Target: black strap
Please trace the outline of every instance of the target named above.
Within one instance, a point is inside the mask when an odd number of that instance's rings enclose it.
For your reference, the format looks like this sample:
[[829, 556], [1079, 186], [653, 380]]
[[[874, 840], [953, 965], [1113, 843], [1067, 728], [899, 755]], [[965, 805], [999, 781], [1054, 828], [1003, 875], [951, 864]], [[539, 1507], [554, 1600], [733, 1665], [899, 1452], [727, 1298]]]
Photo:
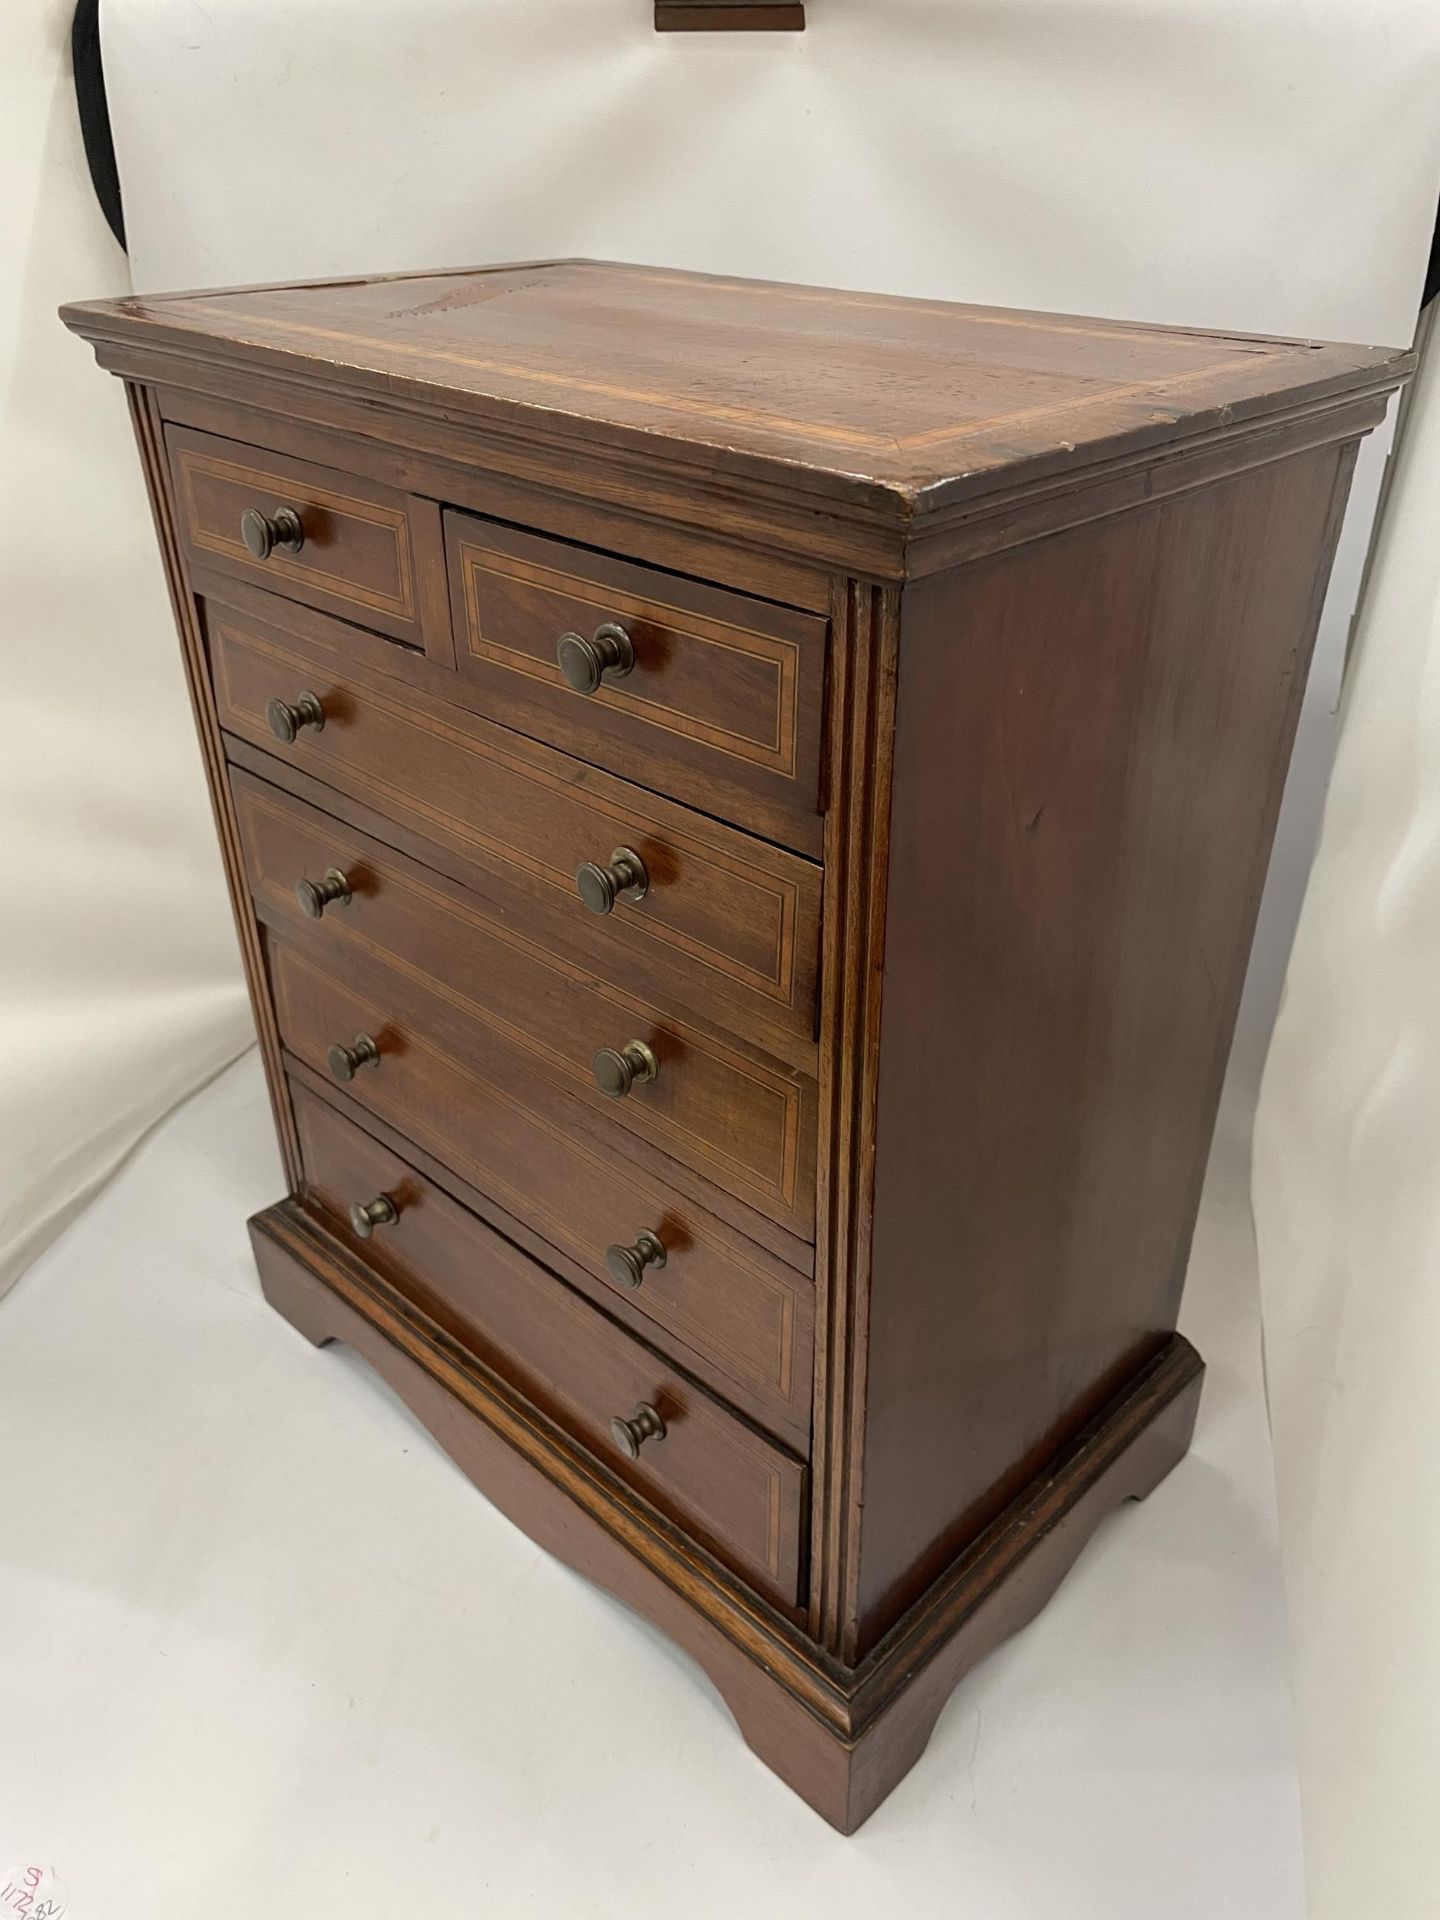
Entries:
[[126, 246], [122, 200], [104, 81], [99, 30], [99, 0], [78, 0], [71, 31], [72, 57], [79, 119], [91, 178], [104, 217], [121, 248]]

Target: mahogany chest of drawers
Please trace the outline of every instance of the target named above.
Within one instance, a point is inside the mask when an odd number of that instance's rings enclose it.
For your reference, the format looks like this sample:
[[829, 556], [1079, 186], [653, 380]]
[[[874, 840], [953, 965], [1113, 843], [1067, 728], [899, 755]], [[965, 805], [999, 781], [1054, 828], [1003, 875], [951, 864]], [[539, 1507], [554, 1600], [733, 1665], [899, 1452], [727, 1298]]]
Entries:
[[100, 302], [64, 312], [128, 386], [211, 784], [291, 1193], [251, 1223], [266, 1296], [307, 1335], [365, 1353], [480, 1486], [537, 1539], [657, 1621], [707, 1668], [756, 1751], [836, 1826], [853, 1829], [915, 1761], [956, 1678], [1039, 1606], [1108, 1507], [1152, 1488], [1188, 1445], [1202, 1368], [1174, 1324], [1212, 1125], [1311, 643], [1357, 445], [1410, 365], [1391, 351], [1074, 320], [569, 261], [478, 271]]

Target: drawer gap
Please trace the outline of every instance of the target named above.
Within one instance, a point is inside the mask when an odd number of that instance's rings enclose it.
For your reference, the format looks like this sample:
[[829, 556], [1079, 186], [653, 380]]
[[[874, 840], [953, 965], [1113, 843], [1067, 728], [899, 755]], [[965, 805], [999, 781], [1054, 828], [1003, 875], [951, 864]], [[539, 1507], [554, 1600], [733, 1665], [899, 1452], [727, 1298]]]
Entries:
[[733, 582], [706, 572], [683, 570], [628, 552], [552, 534], [544, 527], [494, 514], [478, 514], [461, 503], [442, 499], [435, 502], [445, 514], [455, 513], [519, 535], [543, 539], [564, 539], [564, 544], [577, 554], [625, 565], [640, 565], [649, 573], [681, 583], [697, 584], [723, 592], [737, 593], [759, 605], [819, 618], [813, 606], [760, 591], [750, 586], [737, 588]]

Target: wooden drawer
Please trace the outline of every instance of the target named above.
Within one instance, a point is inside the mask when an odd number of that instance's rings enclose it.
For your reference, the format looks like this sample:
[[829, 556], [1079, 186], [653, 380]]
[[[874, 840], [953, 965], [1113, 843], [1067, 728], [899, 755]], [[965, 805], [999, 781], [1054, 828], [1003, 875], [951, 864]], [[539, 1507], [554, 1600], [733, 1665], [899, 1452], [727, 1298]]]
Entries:
[[[337, 1233], [545, 1413], [572, 1432], [590, 1451], [767, 1596], [788, 1608], [798, 1600], [806, 1473], [803, 1463], [775, 1444], [427, 1181], [415, 1168], [308, 1092], [292, 1087], [308, 1199], [324, 1210]], [[611, 1435], [612, 1418], [629, 1419], [642, 1404], [656, 1408], [665, 1426], [664, 1437], [647, 1440], [631, 1462]], [[349, 1226], [349, 1208], [383, 1195], [391, 1199], [398, 1216], [362, 1242]]]
[[[379, 1048], [380, 1062], [359, 1071], [347, 1090], [358, 1104], [417, 1144], [489, 1199], [505, 1222], [512, 1218], [572, 1261], [605, 1291], [666, 1328], [726, 1377], [737, 1379], [792, 1428], [809, 1413], [813, 1291], [804, 1276], [656, 1177], [597, 1140], [581, 1140], [521, 1106], [509, 1088], [481, 1075], [429, 1027], [394, 1016], [399, 981], [372, 966], [361, 985], [343, 982], [308, 954], [273, 936], [268, 942], [270, 974], [282, 1042], [298, 1060], [324, 1075], [330, 1046], [368, 1034]], [[605, 1259], [611, 1247], [635, 1247], [642, 1233], [654, 1234], [666, 1251], [664, 1265], [645, 1267], [639, 1287], [626, 1287], [613, 1277]]]
[[[635, 780], [815, 855], [820, 852], [819, 779], [827, 622], [817, 617], [500, 526], [472, 515], [447, 510], [444, 529], [459, 671], [483, 690], [487, 709], [495, 718]], [[575, 690], [561, 667], [561, 641], [573, 675], [584, 680], [603, 664], [593, 636], [608, 626], [622, 655], [592, 689]]]
[[[565, 953], [648, 1001], [676, 1005], [812, 1072], [821, 875], [817, 866], [617, 780], [418, 690], [402, 678], [301, 635], [209, 603], [207, 618], [217, 708], [224, 728], [345, 794], [368, 811], [361, 824], [391, 843], [407, 844], [395, 825], [449, 850], [447, 868], [485, 898], [487, 911], [547, 948]], [[607, 864], [622, 847], [640, 855], [650, 882], [642, 900], [619, 897], [608, 915], [589, 912], [576, 891], [576, 870], [584, 863]], [[266, 725], [266, 704], [274, 697], [293, 702], [304, 691], [316, 695], [326, 718], [321, 730], [305, 727], [283, 748]], [[352, 630], [326, 623], [342, 640]]]
[[[422, 645], [419, 572], [409, 497], [381, 484], [173, 425], [167, 432], [181, 536], [193, 560], [365, 624], [411, 644]], [[241, 535], [242, 516], [251, 508], [270, 518], [285, 507], [298, 514], [304, 542], [297, 552], [277, 545], [264, 560], [254, 558]]]
[[[600, 1134], [625, 1152], [647, 1141], [805, 1240], [814, 1237], [815, 1082], [776, 1062], [728, 1043], [609, 985], [478, 911], [463, 888], [237, 769], [232, 783], [249, 881], [260, 915], [293, 938], [309, 931], [331, 967], [345, 977], [356, 952], [398, 969], [407, 983], [404, 1006], [424, 1009], [470, 1063], [502, 1080], [524, 1105], [570, 1129]], [[622, 1098], [608, 1097], [597, 1088], [592, 1065], [597, 1052], [637, 1042], [652, 1050], [658, 1072]], [[327, 911], [318, 927], [300, 912], [295, 883], [333, 868], [349, 875], [353, 895], [345, 909]]]

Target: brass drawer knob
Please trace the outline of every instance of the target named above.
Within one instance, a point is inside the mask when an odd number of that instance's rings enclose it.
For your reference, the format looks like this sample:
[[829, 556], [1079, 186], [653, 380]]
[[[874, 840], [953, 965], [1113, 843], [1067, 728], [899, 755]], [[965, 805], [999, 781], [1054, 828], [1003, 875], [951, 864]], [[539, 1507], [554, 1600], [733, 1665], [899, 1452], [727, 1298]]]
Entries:
[[350, 1225], [355, 1234], [362, 1239], [369, 1239], [377, 1227], [395, 1223], [399, 1217], [399, 1209], [391, 1195], [382, 1193], [367, 1202], [357, 1202], [352, 1204], [349, 1210]]
[[267, 702], [266, 711], [267, 722], [273, 735], [286, 744], [293, 743], [301, 729], [308, 727], [317, 731], [324, 730], [325, 714], [319, 698], [313, 692], [305, 691], [291, 704], [274, 697]]
[[628, 1419], [617, 1417], [610, 1422], [610, 1431], [617, 1445], [626, 1456], [633, 1460], [638, 1459], [641, 1447], [648, 1439], [664, 1440], [666, 1427], [657, 1410], [649, 1403], [640, 1403]]
[[607, 866], [586, 862], [576, 871], [576, 886], [581, 900], [592, 913], [605, 916], [611, 912], [617, 899], [637, 902], [645, 897], [649, 886], [649, 874], [640, 856], [632, 850], [624, 847], [613, 850]]
[[635, 1290], [641, 1286], [647, 1267], [664, 1268], [667, 1258], [667, 1249], [656, 1235], [647, 1230], [639, 1233], [631, 1246], [613, 1245], [606, 1249], [605, 1260], [607, 1271], [616, 1284], [629, 1290]]
[[655, 1081], [658, 1074], [659, 1064], [651, 1048], [643, 1042], [631, 1039], [621, 1049], [603, 1048], [594, 1055], [592, 1064], [595, 1081], [600, 1091], [608, 1097], [619, 1099], [627, 1097], [635, 1084]]
[[599, 625], [590, 641], [574, 631], [563, 634], [557, 643], [557, 662], [564, 678], [571, 689], [583, 695], [592, 695], [598, 691], [604, 678], [619, 679], [631, 672], [636, 661], [630, 634], [619, 623], [607, 622]]
[[330, 868], [319, 883], [303, 877], [296, 883], [295, 894], [302, 909], [310, 918], [319, 919], [330, 904], [348, 905], [352, 897], [349, 879], [340, 869]]
[[327, 1050], [327, 1063], [334, 1078], [343, 1082], [352, 1080], [361, 1067], [378, 1065], [382, 1056], [378, 1045], [369, 1035], [362, 1033], [357, 1035], [351, 1046], [334, 1044]]
[[249, 553], [258, 561], [265, 561], [276, 548], [290, 552], [299, 552], [304, 545], [304, 532], [299, 513], [292, 508], [282, 507], [269, 516], [252, 506], [242, 513], [240, 525], [241, 537]]

